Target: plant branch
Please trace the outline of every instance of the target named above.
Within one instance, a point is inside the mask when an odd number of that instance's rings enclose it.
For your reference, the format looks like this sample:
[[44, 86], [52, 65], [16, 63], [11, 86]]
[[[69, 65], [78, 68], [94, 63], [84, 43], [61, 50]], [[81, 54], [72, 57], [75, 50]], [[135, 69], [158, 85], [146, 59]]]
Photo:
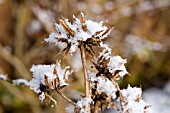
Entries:
[[85, 85], [84, 83], [85, 89], [85, 96], [88, 97], [90, 93], [89, 83], [88, 79], [87, 70], [86, 60], [84, 47], [85, 46], [81, 45], [80, 50], [81, 52], [81, 56], [83, 68], [84, 73]]
[[75, 106], [77, 105], [71, 100], [63, 94], [61, 93], [57, 90], [55, 90], [58, 94], [70, 103], [74, 105]]
[[[81, 54], [81, 58], [83, 67], [84, 75], [84, 83], [85, 91], [85, 95], [87, 98], [90, 94], [90, 87], [88, 79], [87, 70], [86, 60], [85, 53], [84, 45], [83, 43], [80, 47]], [[88, 110], [90, 113], [90, 103], [88, 107], [89, 108]]]

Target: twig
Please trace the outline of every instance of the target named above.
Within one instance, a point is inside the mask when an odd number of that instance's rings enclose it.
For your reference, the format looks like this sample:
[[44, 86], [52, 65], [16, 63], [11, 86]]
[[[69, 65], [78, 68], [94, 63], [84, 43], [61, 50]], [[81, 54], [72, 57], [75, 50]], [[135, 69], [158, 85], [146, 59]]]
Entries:
[[[90, 94], [90, 87], [88, 79], [87, 70], [86, 59], [85, 54], [84, 45], [83, 43], [80, 47], [81, 55], [82, 62], [84, 73], [84, 80], [85, 84], [84, 82], [85, 90], [85, 95], [87, 98]], [[88, 107], [89, 108], [88, 110], [90, 113], [90, 103]]]
[[85, 51], [83, 46], [82, 44], [80, 48], [81, 54], [82, 63], [84, 72], [85, 86], [85, 93], [86, 97], [88, 97], [90, 93], [89, 84], [87, 72], [86, 64]]
[[58, 94], [70, 103], [74, 105], [75, 106], [77, 105], [71, 100], [63, 94], [61, 93], [57, 90], [55, 90]]

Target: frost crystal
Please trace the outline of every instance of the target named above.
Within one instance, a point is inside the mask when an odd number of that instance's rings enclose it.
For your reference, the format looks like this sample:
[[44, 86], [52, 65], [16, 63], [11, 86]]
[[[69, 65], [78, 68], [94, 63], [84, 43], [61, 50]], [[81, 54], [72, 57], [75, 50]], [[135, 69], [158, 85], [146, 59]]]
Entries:
[[67, 45], [67, 46], [64, 50], [64, 51], [68, 51], [72, 54], [73, 53], [77, 50], [78, 46], [85, 42], [90, 45], [91, 44], [95, 45], [99, 45], [99, 42], [110, 34], [111, 29], [109, 29], [105, 26], [102, 25], [102, 22], [100, 22], [100, 23], [89, 20], [85, 20], [83, 13], [81, 13], [81, 18], [79, 19], [74, 16], [73, 15], [74, 21], [73, 23], [72, 23], [67, 20], [69, 19], [65, 19], [59, 20], [60, 22], [59, 24], [55, 24], [55, 28], [56, 32], [54, 34], [54, 32], [49, 35], [49, 38], [46, 38], [45, 41], [48, 42], [58, 44], [59, 42], [62, 43], [66, 43]]
[[2, 74], [0, 74], [0, 79], [5, 80], [7, 80], [7, 76]]
[[150, 105], [146, 103], [146, 102], [141, 99], [142, 98], [141, 96], [142, 92], [140, 88], [136, 88], [136, 87], [133, 88], [129, 86], [127, 87], [129, 88], [121, 90], [121, 95], [122, 93], [123, 100], [121, 104], [122, 104], [122, 112], [120, 113], [151, 113]]

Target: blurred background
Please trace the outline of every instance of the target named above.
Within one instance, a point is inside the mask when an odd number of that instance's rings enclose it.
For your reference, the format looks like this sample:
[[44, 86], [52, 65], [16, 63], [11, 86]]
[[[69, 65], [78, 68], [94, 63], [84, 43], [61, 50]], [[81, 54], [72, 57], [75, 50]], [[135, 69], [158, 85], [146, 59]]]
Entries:
[[[11, 80], [20, 78], [31, 79], [31, 74], [29, 70], [33, 64], [48, 64], [55, 63], [56, 59], [62, 59], [63, 56], [58, 54], [62, 48], [44, 42], [44, 38], [47, 38], [50, 32], [54, 31], [53, 24], [63, 17], [72, 20], [73, 14], [78, 17], [80, 16], [80, 11], [84, 13], [86, 19], [90, 19], [98, 22], [103, 21], [105, 26], [114, 27], [109, 37], [105, 40], [105, 43], [109, 44], [112, 49], [112, 54], [121, 56], [127, 60], [126, 67], [131, 76], [127, 75], [120, 83], [121, 88], [126, 88], [129, 83], [132, 86], [138, 86], [142, 85], [143, 91], [143, 98], [150, 104], [155, 111], [154, 113], [169, 113], [170, 107], [170, 49], [170, 0], [0, 0], [0, 74], [6, 74]], [[65, 113], [65, 107], [67, 106], [71, 107], [65, 100], [56, 94], [54, 96], [58, 103], [56, 107], [51, 108], [51, 106], [43, 104], [38, 100], [38, 96], [28, 88], [23, 86], [15, 86], [1, 80], [0, 81], [0, 113]], [[71, 65], [73, 69], [78, 69], [79, 71], [75, 73], [69, 86], [61, 91], [73, 100], [77, 100], [83, 92], [83, 78], [80, 57], [80, 53], [78, 52], [72, 56], [68, 56], [66, 60], [62, 61], [62, 66]], [[96, 54], [102, 50], [95, 48], [95, 49]], [[89, 67], [93, 64], [89, 61]], [[110, 113], [114, 113], [111, 110]]]

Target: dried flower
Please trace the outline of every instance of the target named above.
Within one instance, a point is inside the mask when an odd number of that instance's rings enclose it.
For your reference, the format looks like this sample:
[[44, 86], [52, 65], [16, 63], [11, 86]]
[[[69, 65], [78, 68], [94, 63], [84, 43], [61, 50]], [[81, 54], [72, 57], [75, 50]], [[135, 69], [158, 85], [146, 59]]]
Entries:
[[79, 19], [74, 16], [73, 15], [74, 21], [75, 22], [71, 23], [67, 20], [69, 19], [65, 19], [59, 20], [60, 22], [59, 24], [55, 24], [55, 28], [56, 32], [50, 34], [49, 38], [45, 39], [46, 42], [49, 42], [57, 44], [60, 43], [66, 43], [67, 45], [67, 47], [63, 50], [65, 55], [69, 52], [71, 53], [71, 54], [75, 52], [80, 45], [84, 45], [84, 47], [88, 53], [92, 56], [94, 55], [94, 50], [93, 52], [92, 46], [96, 45], [99, 46], [101, 41], [102, 40], [106, 37], [107, 37], [110, 32], [113, 29], [111, 28], [107, 28], [107, 27], [102, 25], [102, 22], [99, 23], [91, 21], [92, 20], [85, 20], [84, 15], [82, 12], [81, 15], [80, 19]]
[[127, 74], [128, 74], [128, 73], [126, 69], [124, 64], [126, 63], [126, 59], [123, 59], [119, 56], [110, 56], [111, 52], [112, 51], [108, 48], [110, 47], [105, 46], [108, 47], [104, 49], [103, 52], [101, 52], [99, 56], [94, 63], [95, 66], [98, 71], [97, 77], [98, 75], [99, 77], [101, 73], [102, 74], [107, 77], [111, 80], [114, 81], [112, 80], [117, 80], [121, 78]]
[[[81, 52], [84, 75], [84, 79], [85, 83], [84, 85], [85, 89], [85, 97], [79, 100], [75, 103], [63, 94], [59, 92], [59, 90], [69, 85], [68, 80], [69, 77], [74, 71], [68, 66], [62, 69], [59, 61], [55, 64], [47, 65], [33, 65], [30, 70], [33, 74], [33, 78], [28, 82], [22, 79], [14, 80], [12, 81], [16, 84], [23, 83], [31, 88], [35, 93], [39, 94], [39, 98], [42, 102], [49, 103], [51, 99], [55, 104], [57, 103], [52, 97], [52, 93], [55, 91], [66, 100], [75, 106], [74, 113], [88, 113], [92, 111], [97, 112], [100, 110], [103, 112], [106, 107], [110, 108], [113, 107], [120, 113], [151, 113], [150, 107], [147, 103], [143, 101], [141, 96], [142, 92], [140, 88], [133, 88], [129, 86], [127, 89], [120, 90], [119, 86], [115, 81], [124, 77], [128, 73], [125, 67], [126, 59], [123, 59], [119, 56], [111, 56], [112, 49], [107, 45], [102, 42], [103, 39], [107, 37], [110, 32], [112, 28], [108, 28], [100, 23], [94, 22], [90, 20], [85, 20], [83, 13], [81, 13], [80, 19], [73, 16], [75, 22], [71, 23], [66, 19], [61, 19], [59, 24], [55, 24], [55, 28], [56, 32], [50, 34], [49, 38], [45, 39], [45, 41], [57, 44], [60, 43], [66, 43], [67, 47], [63, 50], [65, 55], [68, 53], [73, 53], [79, 48]], [[94, 46], [99, 46], [103, 48], [103, 52], [100, 52], [99, 57], [94, 60], [93, 63], [98, 72], [93, 72], [87, 71], [86, 58], [86, 51], [94, 58], [94, 52], [92, 48]], [[0, 75], [0, 79], [6, 79], [4, 75]], [[68, 112], [71, 112], [71, 110], [67, 109]], [[119, 104], [115, 102], [118, 100]]]
[[94, 101], [95, 99], [95, 104], [98, 104], [98, 106], [101, 106], [102, 110], [103, 111], [105, 107], [117, 107], [115, 103], [114, 105], [114, 101], [113, 103], [112, 100], [116, 99], [117, 95], [116, 94], [119, 89], [118, 87], [117, 89], [117, 85], [116, 83], [111, 81], [107, 78], [101, 75], [101, 76], [96, 77], [97, 73], [92, 72], [88, 72], [90, 84], [91, 90], [91, 97]]
[[127, 88], [127, 89], [120, 90], [120, 91], [122, 98], [120, 101], [121, 107], [122, 105], [121, 112], [122, 113], [150, 113], [152, 112], [150, 108], [150, 105], [146, 103], [146, 102], [142, 100], [141, 94], [142, 94], [141, 88], [139, 88], [133, 87], [135, 88], [130, 87], [130, 84]]
[[63, 69], [60, 66], [60, 62], [58, 62], [58, 63], [50, 65], [41, 65], [33, 66], [31, 69], [32, 74], [33, 72], [33, 78], [29, 81], [28, 86], [38, 94], [40, 94], [40, 97], [39, 95], [40, 100], [44, 101], [44, 99], [49, 100], [53, 99], [50, 97], [50, 93], [54, 90], [58, 90], [57, 91], [68, 85], [68, 78], [73, 72], [73, 70], [69, 70], [70, 67], [68, 66]]

